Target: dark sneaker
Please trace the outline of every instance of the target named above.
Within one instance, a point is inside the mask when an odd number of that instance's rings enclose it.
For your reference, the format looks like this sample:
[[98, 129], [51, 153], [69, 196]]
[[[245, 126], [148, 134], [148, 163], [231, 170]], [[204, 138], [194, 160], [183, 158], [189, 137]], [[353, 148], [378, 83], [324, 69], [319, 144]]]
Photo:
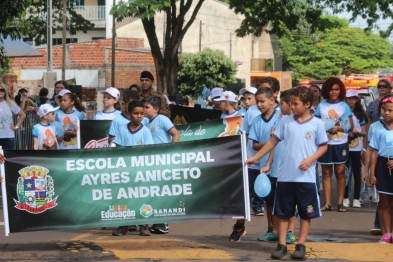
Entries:
[[137, 231], [138, 230], [138, 226], [136, 225], [132, 225], [130, 226], [129, 227], [129, 231]]
[[276, 259], [280, 259], [286, 255], [287, 253], [287, 247], [285, 245], [277, 244], [276, 250], [271, 254], [271, 258]]
[[119, 227], [115, 230], [112, 232], [113, 237], [114, 236], [118, 236], [127, 235], [128, 233], [128, 228], [130, 227], [126, 226], [121, 226]]
[[255, 216], [264, 216], [264, 211], [262, 210], [255, 210], [254, 213]]
[[382, 232], [380, 228], [375, 227], [371, 229], [370, 232], [371, 235], [382, 235]]
[[305, 247], [303, 244], [296, 244], [294, 253], [293, 253], [291, 258], [293, 259], [297, 259], [301, 260], [305, 259], [306, 252]]
[[245, 227], [242, 225], [235, 224], [233, 230], [233, 231], [229, 238], [229, 241], [234, 242], [240, 241], [241, 237], [245, 235], [246, 233]]
[[140, 225], [139, 227], [139, 231], [141, 236], [151, 236], [151, 235], [147, 227], [147, 225]]
[[152, 233], [157, 234], [167, 234], [169, 231], [169, 225], [166, 223], [162, 223], [160, 224], [153, 224], [152, 227], [149, 227], [149, 231]]

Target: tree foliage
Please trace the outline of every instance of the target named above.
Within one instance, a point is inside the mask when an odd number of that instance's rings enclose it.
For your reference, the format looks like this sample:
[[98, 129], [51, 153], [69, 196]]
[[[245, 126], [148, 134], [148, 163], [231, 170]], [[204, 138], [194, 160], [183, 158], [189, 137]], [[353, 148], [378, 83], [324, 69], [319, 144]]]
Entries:
[[198, 53], [185, 55], [180, 57], [178, 75], [179, 87], [181, 94], [189, 94], [195, 97], [200, 94], [204, 86], [209, 88], [218, 87], [223, 87], [230, 83], [236, 83], [236, 78], [235, 76], [237, 69], [233, 61], [220, 50], [214, 50], [207, 48]]
[[[329, 21], [320, 16], [326, 8], [330, 8], [334, 14], [345, 12], [352, 14], [350, 21], [354, 21], [358, 17], [365, 19], [368, 25], [367, 30], [374, 28], [379, 29], [377, 22], [380, 19], [393, 18], [393, 0], [375, 0], [371, 1], [359, 0], [267, 0], [227, 0], [234, 11], [238, 14], [242, 14], [245, 18], [242, 22], [240, 28], [236, 30], [238, 36], [244, 36], [250, 34], [258, 36], [265, 30], [272, 34], [283, 36], [289, 31], [298, 29], [298, 24], [303, 19], [310, 25], [310, 29], [313, 33], [317, 30], [322, 31], [330, 27]], [[393, 23], [385, 30], [380, 30], [380, 34], [385, 37], [389, 36], [393, 29]]]
[[371, 73], [380, 67], [389, 67], [393, 66], [392, 58], [393, 54], [391, 51], [392, 46], [385, 38], [359, 28], [352, 28], [348, 27], [348, 21], [341, 19], [328, 16], [324, 18], [330, 20], [336, 24], [342, 26], [321, 31], [311, 34], [299, 31], [292, 31], [292, 34], [279, 38], [280, 47], [283, 58], [283, 66], [285, 70], [292, 71], [296, 80], [305, 79], [324, 79], [333, 75], [360, 73]]
[[[47, 11], [47, 0], [33, 0], [26, 10], [26, 16], [22, 19], [16, 22], [16, 24], [20, 29], [24, 35], [34, 39], [36, 45], [47, 44], [47, 23], [46, 19]], [[94, 28], [94, 24], [87, 20], [81, 15], [74, 10], [74, 6], [70, 0], [52, 0], [52, 32], [62, 31], [62, 6], [64, 1], [68, 1], [67, 8], [67, 30], [70, 35], [75, 35], [79, 31], [86, 33], [90, 29]]]
[[[129, 0], [127, 2], [122, 1], [115, 5], [111, 12], [118, 20], [131, 16], [140, 18], [149, 42], [158, 77], [157, 87], [160, 92], [171, 94], [178, 92], [177, 73], [178, 69], [179, 49], [180, 44], [189, 28], [192, 24], [204, 1], [204, 0], [195, 1], [191, 0]], [[161, 51], [156, 31], [155, 16], [158, 12], [163, 12], [166, 18], [165, 38], [165, 48]], [[187, 14], [187, 22], [185, 17]], [[193, 1], [195, 5], [193, 6]]]

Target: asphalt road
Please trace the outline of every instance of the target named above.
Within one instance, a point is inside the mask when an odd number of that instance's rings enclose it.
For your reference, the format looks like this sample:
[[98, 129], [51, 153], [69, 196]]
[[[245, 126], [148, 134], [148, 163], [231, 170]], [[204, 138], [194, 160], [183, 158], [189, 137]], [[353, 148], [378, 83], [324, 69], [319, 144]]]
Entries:
[[[170, 224], [170, 233], [165, 235], [153, 235], [149, 237], [140, 237], [137, 232], [131, 232], [125, 236], [117, 237], [111, 236], [112, 227], [105, 230], [97, 229], [70, 231], [52, 231], [21, 233], [12, 234], [8, 237], [4, 237], [4, 227], [0, 227], [0, 261], [148, 261], [185, 261], [192, 260], [215, 261], [221, 260], [230, 261], [265, 261], [270, 259], [270, 254], [276, 246], [276, 242], [263, 243], [256, 241], [257, 237], [265, 233], [267, 229], [266, 217], [260, 216], [252, 216], [252, 221], [246, 223], [247, 234], [238, 242], [229, 242], [228, 238], [232, 230], [233, 221], [214, 221]], [[335, 205], [333, 211], [325, 212], [321, 218], [313, 220], [311, 224], [311, 230], [306, 244], [308, 260], [323, 261], [331, 260], [338, 261], [393, 261], [393, 245], [386, 245], [376, 244], [380, 237], [370, 235], [369, 230], [373, 225], [376, 203], [364, 204], [361, 208], [349, 208], [347, 213], [337, 213]], [[294, 245], [288, 245], [289, 252], [294, 251]], [[288, 255], [282, 260], [291, 260]], [[298, 223], [295, 231], [298, 235]], [[1, 226], [3, 219], [1, 215]]]

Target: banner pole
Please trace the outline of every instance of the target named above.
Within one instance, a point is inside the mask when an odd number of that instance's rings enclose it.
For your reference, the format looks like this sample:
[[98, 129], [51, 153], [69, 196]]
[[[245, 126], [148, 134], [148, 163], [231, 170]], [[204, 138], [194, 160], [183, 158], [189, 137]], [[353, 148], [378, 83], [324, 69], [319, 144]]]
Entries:
[[247, 148], [246, 150], [247, 145], [246, 134], [245, 132], [241, 132], [241, 143], [242, 155], [243, 173], [244, 187], [245, 207], [246, 219], [251, 222], [250, 209], [250, 202], [249, 187], [248, 170], [248, 166], [244, 165], [245, 162], [247, 158]]
[[77, 143], [78, 149], [81, 149], [81, 131], [80, 120], [81, 119], [77, 118], [77, 123], [78, 127], [77, 134]]
[[[6, 181], [4, 164], [1, 164], [0, 169], [0, 175], [3, 176], [3, 182], [1, 183], [2, 191], [3, 212], [4, 219], [5, 235], [5, 236], [9, 236], [10, 231], [9, 229], [9, 225], [8, 206], [7, 198], [6, 185]], [[1, 145], [0, 148], [0, 154], [3, 154], [4, 156], [4, 150], [3, 152]]]

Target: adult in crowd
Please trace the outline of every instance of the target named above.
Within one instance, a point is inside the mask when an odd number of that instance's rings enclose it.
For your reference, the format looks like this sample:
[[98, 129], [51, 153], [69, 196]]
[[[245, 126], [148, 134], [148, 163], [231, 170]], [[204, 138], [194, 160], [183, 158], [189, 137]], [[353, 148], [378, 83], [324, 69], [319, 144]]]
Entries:
[[[3, 149], [10, 150], [14, 149], [15, 139], [15, 131], [19, 129], [26, 116], [23, 111], [15, 102], [10, 99], [7, 88], [4, 84], [0, 83], [0, 145]], [[15, 126], [13, 123], [13, 115], [18, 115], [19, 117]]]
[[[391, 92], [392, 88], [388, 80], [382, 79], [378, 82], [377, 86], [379, 97], [368, 105], [366, 112], [368, 118], [367, 131], [371, 135], [372, 131], [369, 128], [371, 124], [376, 122], [380, 120], [380, 113], [378, 109], [380, 101], [383, 97]], [[380, 224], [378, 210], [378, 206], [375, 215], [374, 227], [370, 230], [370, 234], [375, 235], [382, 235]], [[365, 159], [365, 163], [364, 174], [362, 180], [365, 181], [369, 174], [368, 170], [370, 166], [370, 160], [371, 156], [369, 152], [371, 150], [367, 147]]]
[[154, 76], [148, 71], [143, 71], [141, 74], [140, 78], [141, 84], [141, 92], [139, 93], [141, 102], [144, 98], [145, 98], [151, 95], [154, 96], [160, 97], [162, 102], [161, 106], [160, 111], [159, 113], [168, 117], [170, 117], [170, 112], [167, 108], [167, 105], [165, 97], [160, 93], [154, 91], [153, 88]]
[[35, 104], [32, 99], [31, 100], [28, 96], [28, 90], [24, 88], [21, 88], [18, 92], [18, 93], [15, 97], [15, 101], [18, 106], [19, 106], [21, 110], [26, 111], [28, 107], [29, 103], [31, 105], [35, 105]]
[[136, 84], [132, 84], [129, 88], [129, 90], [132, 90], [137, 92], [138, 94], [141, 93], [142, 90], [140, 85]]
[[50, 104], [54, 107], [60, 106], [60, 102], [57, 96], [61, 91], [65, 89], [69, 90], [69, 86], [68, 85], [65, 81], [61, 80], [59, 81], [57, 81], [54, 86], [54, 93], [52, 99], [50, 99]]
[[44, 104], [49, 103], [49, 99], [47, 97], [49, 92], [47, 88], [43, 87], [44, 88], [41, 88], [38, 94], [38, 96], [36, 96], [34, 100], [38, 107]]

